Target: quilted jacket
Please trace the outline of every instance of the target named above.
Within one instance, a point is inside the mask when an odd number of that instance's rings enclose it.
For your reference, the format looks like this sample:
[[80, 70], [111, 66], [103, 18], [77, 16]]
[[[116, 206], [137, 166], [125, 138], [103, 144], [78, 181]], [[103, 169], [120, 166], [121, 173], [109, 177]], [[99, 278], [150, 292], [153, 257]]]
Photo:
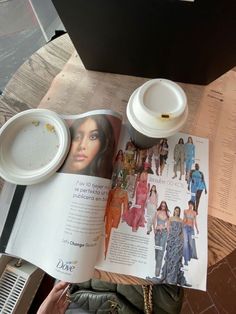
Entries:
[[[152, 286], [151, 291], [152, 291], [151, 296], [145, 296], [147, 290], [150, 292], [150, 286], [129, 285], [115, 284], [93, 279], [87, 282], [80, 284], [73, 284], [70, 290], [71, 298], [72, 302], [65, 314], [88, 313], [97, 313], [101, 314], [105, 313], [132, 314], [144, 313], [171, 314], [180, 313], [183, 299], [183, 288], [172, 285], [161, 284]], [[148, 308], [147, 302], [147, 298], [149, 305], [151, 300], [151, 304]]]

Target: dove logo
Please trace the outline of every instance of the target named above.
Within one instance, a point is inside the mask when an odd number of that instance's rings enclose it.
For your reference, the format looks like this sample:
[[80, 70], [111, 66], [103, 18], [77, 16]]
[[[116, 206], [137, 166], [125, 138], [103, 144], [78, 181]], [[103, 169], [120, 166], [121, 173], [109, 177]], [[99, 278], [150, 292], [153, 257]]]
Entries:
[[71, 272], [69, 273], [73, 272], [73, 270], [77, 267], [75, 266], [77, 262], [78, 261], [62, 261], [64, 260], [60, 258], [57, 263], [56, 268], [62, 270], [62, 271]]

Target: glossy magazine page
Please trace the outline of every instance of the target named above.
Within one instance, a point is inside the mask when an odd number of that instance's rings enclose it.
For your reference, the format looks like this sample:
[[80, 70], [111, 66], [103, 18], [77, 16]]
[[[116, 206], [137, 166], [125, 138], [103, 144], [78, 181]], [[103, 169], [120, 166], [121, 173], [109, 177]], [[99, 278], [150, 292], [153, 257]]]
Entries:
[[209, 169], [208, 162], [208, 140], [206, 139], [182, 133], [177, 134], [167, 139], [161, 139], [150, 149], [138, 149], [131, 143], [126, 127], [124, 126], [117, 152], [112, 179], [112, 188], [109, 193], [105, 217], [104, 240], [97, 268], [103, 270], [149, 279], [156, 283], [164, 283], [175, 284], [202, 290], [206, 290], [207, 262], [207, 221]]
[[64, 116], [70, 127], [71, 137], [71, 147], [65, 162], [59, 170], [47, 180], [39, 184], [29, 186], [20, 194], [21, 198], [10, 209], [7, 217], [11, 217], [14, 209], [15, 220], [6, 219], [0, 243], [4, 241], [5, 247], [4, 253], [20, 257], [38, 266], [55, 278], [70, 282], [81, 282], [90, 279], [93, 274], [103, 227], [106, 202], [111, 185], [113, 158], [118, 141], [121, 124], [121, 120], [119, 115], [108, 110], [98, 110], [77, 116]]

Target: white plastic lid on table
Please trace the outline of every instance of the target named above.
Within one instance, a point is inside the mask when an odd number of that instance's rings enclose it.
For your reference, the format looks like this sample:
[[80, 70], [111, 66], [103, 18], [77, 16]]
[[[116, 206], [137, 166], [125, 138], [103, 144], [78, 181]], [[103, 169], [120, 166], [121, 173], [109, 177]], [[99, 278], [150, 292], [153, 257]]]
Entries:
[[69, 128], [63, 119], [53, 111], [45, 109], [30, 109], [19, 113], [12, 117], [4, 124], [0, 130], [0, 176], [5, 180], [12, 183], [22, 185], [29, 185], [41, 182], [48, 178], [59, 169], [66, 157], [70, 146], [70, 135]]
[[127, 116], [130, 123], [137, 131], [149, 137], [156, 138], [160, 138], [172, 136], [182, 128], [187, 119], [188, 113], [187, 99], [185, 93], [181, 87], [173, 81], [165, 79], [153, 79], [148, 81], [134, 91], [129, 100], [127, 107]]

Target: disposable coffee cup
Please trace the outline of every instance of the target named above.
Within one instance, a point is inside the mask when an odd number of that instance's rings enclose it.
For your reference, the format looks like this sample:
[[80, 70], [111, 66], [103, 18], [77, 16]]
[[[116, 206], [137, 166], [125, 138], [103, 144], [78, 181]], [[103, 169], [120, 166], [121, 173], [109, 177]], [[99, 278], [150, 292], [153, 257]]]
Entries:
[[163, 79], [154, 79], [148, 81], [134, 91], [129, 100], [126, 111], [129, 124], [128, 126], [131, 139], [136, 146], [140, 148], [148, 148], [158, 143], [160, 139], [169, 137], [175, 134], [182, 129], [187, 119], [188, 114], [188, 110], [186, 94], [180, 86], [171, 80]]

